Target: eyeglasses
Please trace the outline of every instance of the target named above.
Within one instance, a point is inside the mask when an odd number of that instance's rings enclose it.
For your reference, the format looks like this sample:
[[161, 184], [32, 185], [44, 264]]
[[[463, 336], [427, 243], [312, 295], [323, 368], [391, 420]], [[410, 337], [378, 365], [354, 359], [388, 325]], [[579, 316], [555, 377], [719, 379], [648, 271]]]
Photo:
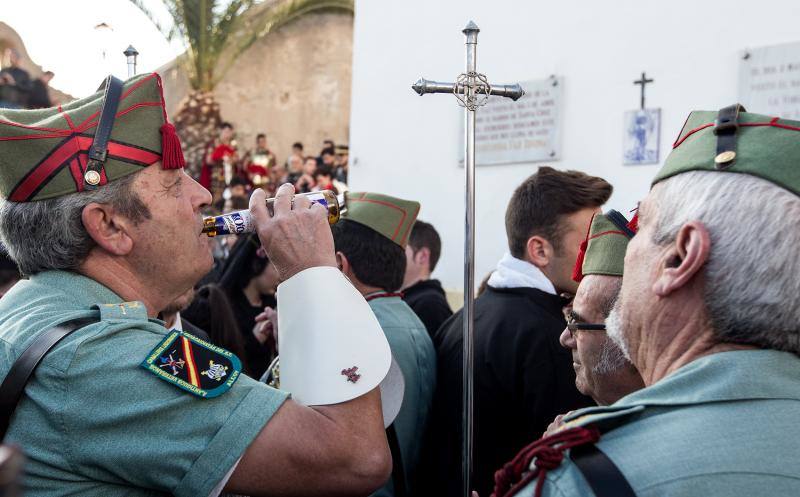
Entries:
[[567, 316], [567, 328], [569, 331], [571, 336], [574, 337], [576, 331], [606, 331], [606, 325], [602, 323], [589, 323], [579, 322], [575, 320], [572, 316]]

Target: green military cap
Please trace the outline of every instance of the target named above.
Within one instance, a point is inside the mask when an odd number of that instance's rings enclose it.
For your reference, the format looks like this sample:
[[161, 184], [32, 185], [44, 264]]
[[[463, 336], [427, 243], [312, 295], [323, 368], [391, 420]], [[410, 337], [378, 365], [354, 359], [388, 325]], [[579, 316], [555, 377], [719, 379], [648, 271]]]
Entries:
[[706, 111], [695, 111], [690, 114], [664, 165], [655, 177], [653, 184], [676, 175], [690, 171], [715, 171], [748, 174], [767, 180], [800, 196], [800, 122], [746, 112], [739, 104], [716, 112]]
[[598, 214], [593, 217], [586, 239], [582, 242], [573, 273], [573, 281], [580, 282], [585, 275], [594, 274], [614, 276], [623, 276], [624, 260], [628, 243], [637, 230], [637, 219], [636, 215], [629, 223], [621, 213], [612, 210], [605, 214]]
[[184, 158], [173, 126], [168, 123], [164, 103], [161, 79], [157, 73], [136, 76], [122, 85], [115, 113], [111, 111], [107, 120], [111, 125], [106, 158], [97, 165], [89, 166], [89, 150], [93, 143], [105, 102], [109, 99], [104, 88], [90, 96], [56, 107], [32, 110], [0, 109], [0, 196], [14, 202], [26, 202], [53, 198], [100, 186], [142, 169], [158, 161], [167, 169], [184, 167]]
[[376, 231], [400, 246], [405, 248], [411, 228], [416, 220], [420, 207], [420, 203], [371, 192], [345, 192], [345, 204], [347, 208], [342, 218], [362, 224]]

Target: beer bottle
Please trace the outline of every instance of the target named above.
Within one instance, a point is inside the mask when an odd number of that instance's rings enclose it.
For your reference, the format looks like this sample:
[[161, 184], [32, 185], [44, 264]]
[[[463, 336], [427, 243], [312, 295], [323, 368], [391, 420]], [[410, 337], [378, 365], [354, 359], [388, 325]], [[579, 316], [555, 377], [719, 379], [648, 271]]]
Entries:
[[[211, 237], [233, 234], [237, 235], [254, 232], [255, 228], [249, 209], [205, 218], [202, 232]], [[312, 203], [320, 204], [328, 209], [328, 224], [334, 225], [340, 218], [343, 204], [332, 191], [324, 190], [323, 191], [298, 194], [294, 195], [308, 197]], [[266, 201], [268, 210], [272, 213], [275, 198], [271, 198]]]

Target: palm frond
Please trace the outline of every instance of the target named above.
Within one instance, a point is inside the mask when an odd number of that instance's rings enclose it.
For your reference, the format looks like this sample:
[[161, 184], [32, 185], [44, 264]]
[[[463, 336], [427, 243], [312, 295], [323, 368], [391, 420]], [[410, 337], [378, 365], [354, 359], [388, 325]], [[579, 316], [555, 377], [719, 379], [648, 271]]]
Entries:
[[172, 31], [175, 25], [175, 23], [169, 28], [165, 27], [161, 22], [145, 4], [142, 0], [130, 0], [140, 11], [146, 15], [151, 22], [159, 31], [164, 36], [169, 40], [172, 35]]
[[[190, 85], [195, 90], [211, 91], [230, 68], [238, 57], [257, 41], [278, 28], [302, 16], [315, 11], [342, 11], [352, 13], [354, 9], [354, 0], [273, 0], [262, 2], [258, 0], [231, 0], [224, 6], [218, 0], [161, 0], [172, 19], [171, 29], [166, 29], [141, 0], [129, 0], [143, 12], [167, 39], [179, 34], [186, 47], [186, 54], [179, 59], [186, 71]], [[220, 66], [224, 55], [224, 64]]]
[[256, 42], [272, 32], [298, 18], [315, 11], [340, 11], [354, 13], [354, 0], [283, 0], [274, 2], [261, 10], [243, 18], [230, 40], [224, 47], [227, 55], [223, 65], [215, 74], [214, 86], [221, 80], [239, 56], [252, 46]]

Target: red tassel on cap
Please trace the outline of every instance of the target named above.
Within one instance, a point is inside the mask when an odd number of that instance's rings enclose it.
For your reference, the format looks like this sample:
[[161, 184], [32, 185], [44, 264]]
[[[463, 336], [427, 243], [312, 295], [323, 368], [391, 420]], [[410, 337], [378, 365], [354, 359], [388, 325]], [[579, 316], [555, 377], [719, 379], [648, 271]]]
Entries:
[[635, 233], [638, 232], [638, 212], [637, 212], [628, 224], [628, 228]]
[[582, 268], [585, 256], [586, 251], [588, 246], [588, 239], [581, 242], [579, 251], [573, 271], [572, 277], [573, 281], [580, 283], [583, 278]]
[[174, 126], [167, 121], [160, 129], [162, 138], [162, 169], [177, 169], [185, 167], [185, 160], [180, 141]]

